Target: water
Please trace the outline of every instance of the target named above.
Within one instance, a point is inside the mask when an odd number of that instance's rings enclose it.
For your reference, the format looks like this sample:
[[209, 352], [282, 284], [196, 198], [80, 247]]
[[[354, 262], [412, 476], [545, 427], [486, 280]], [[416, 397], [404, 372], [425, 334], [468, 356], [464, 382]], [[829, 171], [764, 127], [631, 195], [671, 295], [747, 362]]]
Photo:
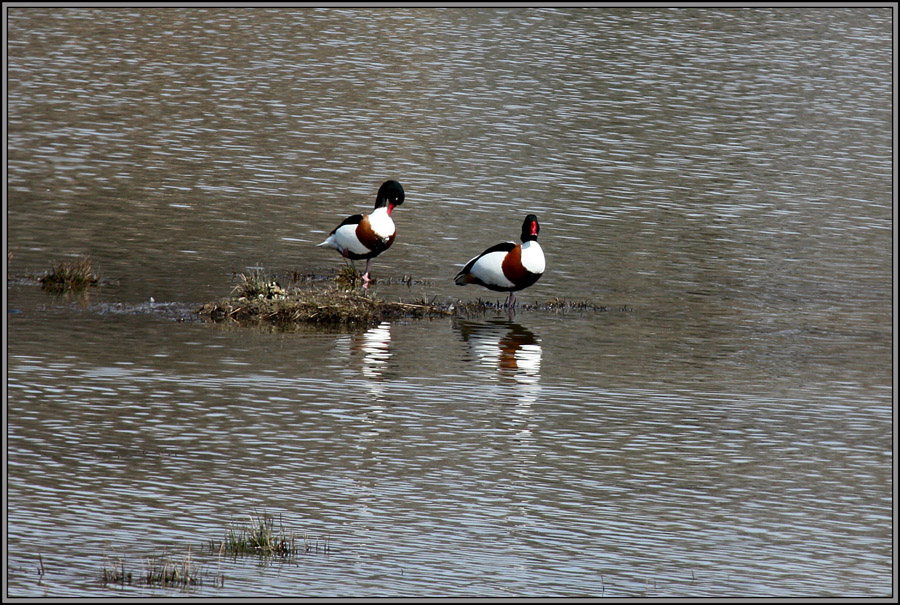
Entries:
[[[101, 584], [101, 570], [120, 560], [137, 575], [151, 555], [191, 556], [203, 569], [194, 596], [420, 596], [883, 597], [893, 594], [891, 9], [133, 9], [8, 9], [8, 301], [8, 596], [176, 596], [179, 589]], [[413, 277], [413, 285], [381, 285], [384, 297], [504, 298], [451, 280], [461, 265], [490, 244], [516, 237], [524, 214], [538, 214], [548, 273], [518, 300], [587, 299], [610, 307], [606, 312], [520, 310], [516, 315], [396, 322], [353, 333], [287, 332], [174, 320], [166, 305], [201, 303], [228, 295], [236, 274], [253, 268], [328, 274], [341, 265], [337, 254], [314, 247], [344, 216], [371, 208], [379, 183], [400, 179], [408, 196], [396, 213], [398, 241], [372, 264], [375, 278]], [[257, 510], [280, 516], [286, 527], [330, 547], [285, 560], [220, 559], [205, 546]], [[108, 284], [84, 299], [49, 296], [20, 276], [89, 253]]]

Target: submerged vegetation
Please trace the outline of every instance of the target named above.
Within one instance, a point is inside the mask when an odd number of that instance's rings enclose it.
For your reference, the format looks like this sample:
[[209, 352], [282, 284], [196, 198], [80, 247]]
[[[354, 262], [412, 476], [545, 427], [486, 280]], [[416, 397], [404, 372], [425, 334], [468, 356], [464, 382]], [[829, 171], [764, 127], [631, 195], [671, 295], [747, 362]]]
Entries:
[[63, 261], [51, 264], [51, 270], [39, 278], [42, 288], [50, 292], [59, 293], [70, 291], [82, 291], [89, 287], [98, 285], [100, 278], [93, 270], [93, 261], [88, 257], [82, 257], [74, 261]]
[[[179, 560], [167, 555], [150, 557], [144, 560], [141, 571], [136, 573], [126, 568], [124, 558], [107, 559], [107, 563], [104, 567], [101, 574], [101, 581], [104, 585], [115, 584], [121, 585], [189, 589], [203, 585], [203, 571], [199, 565], [195, 563], [190, 550]], [[218, 572], [213, 578], [214, 584], [218, 586], [224, 586], [224, 577]]]
[[[232, 524], [222, 540], [209, 540], [205, 558], [210, 563], [209, 555], [216, 557], [211, 562], [217, 562], [217, 569], [211, 571], [199, 564], [189, 548], [184, 556], [176, 557], [166, 554], [143, 558], [140, 570], [135, 571], [127, 567], [124, 555], [108, 556], [99, 578], [103, 585], [156, 587], [189, 590], [211, 582], [216, 587], [224, 587], [225, 579], [222, 567], [224, 557], [257, 556], [267, 558], [286, 558], [301, 554], [328, 554], [330, 550], [329, 538], [316, 537], [286, 530], [280, 516], [276, 519], [272, 514], [254, 512], [249, 517], [249, 523], [245, 525]], [[43, 560], [39, 572], [43, 577]]]

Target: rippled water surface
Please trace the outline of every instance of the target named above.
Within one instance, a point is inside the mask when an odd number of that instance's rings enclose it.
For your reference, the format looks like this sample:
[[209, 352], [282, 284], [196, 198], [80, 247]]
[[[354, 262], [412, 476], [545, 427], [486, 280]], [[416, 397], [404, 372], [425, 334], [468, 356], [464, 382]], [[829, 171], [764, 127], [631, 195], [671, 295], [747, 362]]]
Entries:
[[[892, 9], [292, 9], [8, 8], [8, 41], [7, 586], [8, 596], [174, 596], [180, 589], [102, 583], [103, 570], [119, 564], [138, 575], [153, 556], [192, 557], [203, 583], [188, 590], [195, 596], [419, 596], [884, 597], [892, 595]], [[398, 241], [372, 264], [379, 294], [388, 298], [499, 299], [500, 295], [451, 282], [460, 265], [489, 245], [516, 237], [524, 214], [538, 214], [548, 272], [517, 299], [524, 304], [560, 298], [604, 304], [605, 312], [521, 308], [517, 313], [394, 322], [350, 332], [282, 331], [174, 319], [169, 305], [194, 305], [228, 295], [241, 271], [332, 274], [343, 261], [317, 244], [344, 216], [371, 208], [379, 183], [388, 177], [403, 182], [407, 202], [395, 212]], [[208, 544], [263, 510], [313, 546], [291, 558], [219, 557]], [[90, 254], [105, 283], [86, 297], [53, 297], [27, 278], [58, 260]]]

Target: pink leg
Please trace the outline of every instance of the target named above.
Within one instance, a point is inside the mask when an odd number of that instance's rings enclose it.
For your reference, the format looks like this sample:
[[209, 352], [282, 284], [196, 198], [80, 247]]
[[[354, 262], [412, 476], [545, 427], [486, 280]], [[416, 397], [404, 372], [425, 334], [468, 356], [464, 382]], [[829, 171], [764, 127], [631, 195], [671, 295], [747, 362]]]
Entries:
[[370, 280], [369, 271], [371, 260], [371, 258], [366, 260], [365, 273], [362, 275], [363, 285], [364, 288], [368, 288]]
[[512, 309], [515, 303], [515, 292], [511, 291], [509, 295], [507, 307], [510, 309]]

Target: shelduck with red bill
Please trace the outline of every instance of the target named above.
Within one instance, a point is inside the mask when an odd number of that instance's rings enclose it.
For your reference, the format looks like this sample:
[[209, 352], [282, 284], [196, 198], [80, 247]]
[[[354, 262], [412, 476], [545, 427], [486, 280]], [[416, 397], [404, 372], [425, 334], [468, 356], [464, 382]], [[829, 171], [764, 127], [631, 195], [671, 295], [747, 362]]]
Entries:
[[509, 291], [507, 306], [512, 309], [515, 302], [515, 292], [533, 285], [541, 276], [546, 268], [543, 252], [537, 240], [540, 227], [536, 216], [530, 213], [522, 223], [521, 245], [511, 241], [498, 244], [487, 249], [479, 255], [471, 259], [455, 277], [456, 285], [478, 284], [494, 291]]
[[404, 189], [397, 180], [389, 180], [384, 182], [378, 190], [374, 210], [368, 214], [358, 214], [347, 217], [329, 235], [319, 246], [335, 249], [344, 257], [353, 260], [366, 259], [365, 271], [362, 277], [364, 283], [367, 287], [370, 280], [369, 272], [372, 259], [388, 249], [394, 241], [396, 234], [396, 228], [391, 216], [394, 208], [402, 204], [405, 198]]

